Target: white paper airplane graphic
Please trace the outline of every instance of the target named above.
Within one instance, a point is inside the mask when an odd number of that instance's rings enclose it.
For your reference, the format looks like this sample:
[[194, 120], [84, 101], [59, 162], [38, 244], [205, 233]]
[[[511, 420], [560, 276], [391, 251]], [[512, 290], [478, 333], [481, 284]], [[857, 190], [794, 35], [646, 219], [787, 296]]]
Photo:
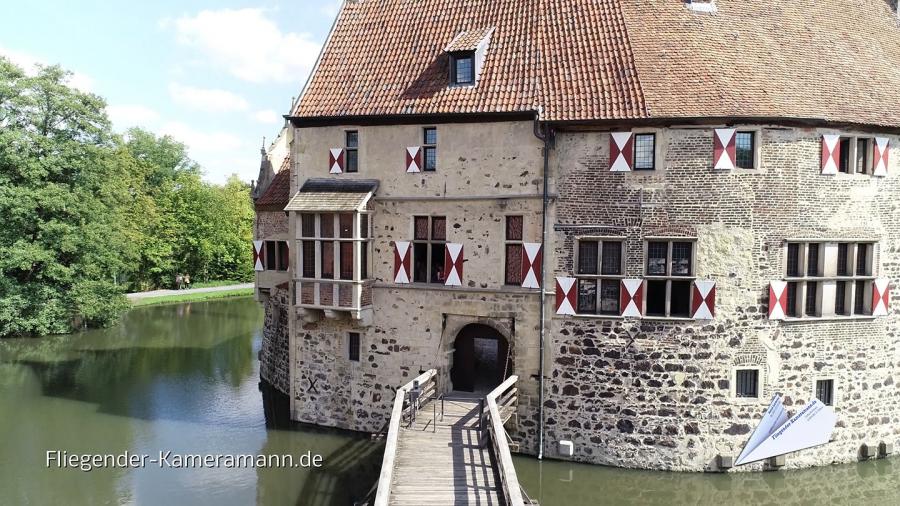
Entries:
[[734, 465], [740, 465], [828, 443], [836, 423], [837, 417], [833, 410], [817, 399], [808, 403], [789, 419], [780, 395], [776, 394], [762, 419], [738, 457]]

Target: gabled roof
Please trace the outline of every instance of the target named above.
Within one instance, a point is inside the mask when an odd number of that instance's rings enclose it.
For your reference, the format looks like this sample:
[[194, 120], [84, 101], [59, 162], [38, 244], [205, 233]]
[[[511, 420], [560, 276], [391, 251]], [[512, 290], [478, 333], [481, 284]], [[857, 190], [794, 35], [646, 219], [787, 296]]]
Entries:
[[480, 43], [490, 35], [494, 29], [493, 27], [483, 27], [483, 28], [460, 32], [444, 49], [445, 52], [468, 51], [473, 51], [477, 49]]
[[277, 173], [263, 195], [255, 201], [255, 209], [258, 211], [282, 211], [288, 203], [290, 199], [290, 158], [285, 158], [282, 169]]
[[[627, 43], [623, 43], [624, 21], [618, 2], [606, 0], [359, 0], [345, 1], [314, 72], [292, 114], [302, 117], [322, 117], [370, 115], [517, 112], [533, 112], [545, 101], [540, 95], [541, 81], [550, 65], [545, 53], [563, 70], [551, 82], [563, 85], [549, 105], [570, 115], [627, 118], [645, 115], [635, 72], [622, 72], [628, 66]], [[493, 26], [489, 48], [476, 86], [448, 87], [449, 56], [443, 51], [460, 32], [474, 31]]]
[[[345, 0], [316, 68], [292, 113], [299, 119], [394, 115], [539, 112], [542, 120], [555, 121], [703, 118], [783, 118], [900, 127], [900, 28], [890, 0], [716, 0], [715, 13], [688, 10], [682, 0]], [[494, 29], [477, 86], [448, 87], [448, 56], [444, 50], [463, 32], [464, 43], [489, 27]]]

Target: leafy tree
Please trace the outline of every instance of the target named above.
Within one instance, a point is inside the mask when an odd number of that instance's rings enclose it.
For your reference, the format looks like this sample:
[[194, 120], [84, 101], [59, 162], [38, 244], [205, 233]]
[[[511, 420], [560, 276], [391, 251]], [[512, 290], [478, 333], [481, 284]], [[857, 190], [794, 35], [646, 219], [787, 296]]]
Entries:
[[35, 76], [28, 76], [4, 58], [0, 59], [0, 215], [5, 219], [0, 231], [0, 336], [42, 334], [65, 332], [78, 325], [103, 325], [115, 320], [128, 305], [115, 281], [116, 274], [127, 270], [129, 259], [125, 215], [121, 210], [129, 198], [123, 184], [123, 166], [116, 157], [116, 142], [104, 111], [105, 103], [97, 96], [80, 92], [65, 85], [70, 75], [58, 67], [41, 67]]

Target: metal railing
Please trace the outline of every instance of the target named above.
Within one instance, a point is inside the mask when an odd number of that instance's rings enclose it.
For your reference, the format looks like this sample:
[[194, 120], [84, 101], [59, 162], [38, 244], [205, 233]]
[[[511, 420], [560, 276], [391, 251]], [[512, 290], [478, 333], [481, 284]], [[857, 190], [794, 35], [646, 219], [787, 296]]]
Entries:
[[405, 385], [399, 388], [396, 393], [390, 417], [387, 435], [385, 439], [385, 449], [375, 497], [374, 506], [387, 506], [390, 498], [390, 490], [395, 463], [399, 438], [400, 426], [407, 418], [408, 412], [410, 424], [414, 420], [413, 409], [419, 409], [428, 402], [420, 402], [415, 407], [409, 400], [409, 393], [417, 382], [421, 391], [420, 400], [433, 398], [437, 389], [437, 373], [436, 369], [430, 369]]
[[530, 503], [525, 502], [512, 459], [504, 423], [515, 413], [518, 399], [516, 384], [518, 377], [514, 375], [510, 377], [485, 397], [488, 421], [488, 432], [495, 457], [502, 490], [506, 504], [510, 506], [522, 506]]

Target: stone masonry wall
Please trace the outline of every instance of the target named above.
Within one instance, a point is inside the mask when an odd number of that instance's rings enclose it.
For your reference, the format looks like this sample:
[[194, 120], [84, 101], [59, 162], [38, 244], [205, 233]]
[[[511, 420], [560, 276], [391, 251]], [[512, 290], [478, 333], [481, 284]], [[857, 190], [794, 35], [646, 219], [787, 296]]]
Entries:
[[[557, 441], [570, 439], [575, 445], [575, 460], [616, 466], [693, 471], [716, 469], [717, 454], [737, 456], [776, 391], [782, 393], [790, 413], [813, 397], [815, 379], [834, 378], [838, 423], [831, 444], [787, 455], [788, 468], [856, 461], [861, 443], [900, 443], [900, 392], [895, 383], [900, 372], [900, 341], [897, 311], [900, 270], [900, 227], [898, 207], [900, 142], [893, 136], [889, 177], [820, 174], [820, 130], [771, 127], [759, 129], [761, 167], [755, 170], [712, 170], [713, 129], [677, 128], [659, 132], [661, 169], [651, 173], [608, 173], [609, 135], [601, 132], [560, 132], [551, 164], [560, 198], [554, 210], [550, 268], [552, 276], [572, 276], [576, 238], [587, 235], [621, 237], [625, 242], [627, 276], [643, 277], [643, 242], [649, 236], [696, 237], [696, 276], [717, 281], [716, 319], [707, 322], [678, 319], [595, 317], [552, 317], [546, 409], [546, 455], [558, 458]], [[768, 282], [784, 278], [784, 241], [798, 238], [845, 239], [875, 239], [879, 242], [875, 273], [892, 280], [891, 308], [889, 317], [778, 322], [767, 320]], [[761, 366], [763, 388], [759, 399], [735, 398], [731, 381], [735, 366]], [[762, 470], [759, 462], [737, 470]]]
[[[300, 128], [295, 130], [294, 158], [298, 172], [294, 188], [310, 177], [373, 178], [381, 181], [372, 206], [373, 238], [370, 257], [370, 272], [374, 280], [372, 325], [364, 326], [344, 314], [310, 323], [297, 320], [292, 341], [293, 418], [300, 421], [364, 431], [376, 431], [384, 425], [397, 387], [408, 382], [422, 370], [438, 368], [443, 392], [452, 388], [449, 376], [454, 338], [466, 324], [479, 323], [494, 327], [510, 340], [514, 373], [520, 376], [521, 405], [519, 427], [536, 426], [538, 351], [538, 291], [504, 285], [505, 215], [514, 214], [524, 216], [524, 241], [540, 242], [542, 144], [532, 133], [533, 123], [527, 121], [477, 124], [438, 124], [437, 169], [434, 173], [405, 173], [405, 147], [421, 145], [424, 125]], [[430, 284], [396, 285], [393, 281], [393, 240], [413, 240], [413, 216], [425, 215], [447, 217], [447, 241], [464, 244], [463, 287]], [[359, 174], [328, 175], [328, 148], [343, 146], [345, 130], [359, 130]], [[348, 332], [361, 333], [361, 362], [351, 362], [348, 357]]]
[[289, 303], [289, 291], [275, 287], [263, 302], [264, 310], [264, 322], [261, 348], [259, 353], [260, 367], [260, 377], [279, 391], [290, 396], [289, 347], [289, 324], [288, 320], [290, 308]]

